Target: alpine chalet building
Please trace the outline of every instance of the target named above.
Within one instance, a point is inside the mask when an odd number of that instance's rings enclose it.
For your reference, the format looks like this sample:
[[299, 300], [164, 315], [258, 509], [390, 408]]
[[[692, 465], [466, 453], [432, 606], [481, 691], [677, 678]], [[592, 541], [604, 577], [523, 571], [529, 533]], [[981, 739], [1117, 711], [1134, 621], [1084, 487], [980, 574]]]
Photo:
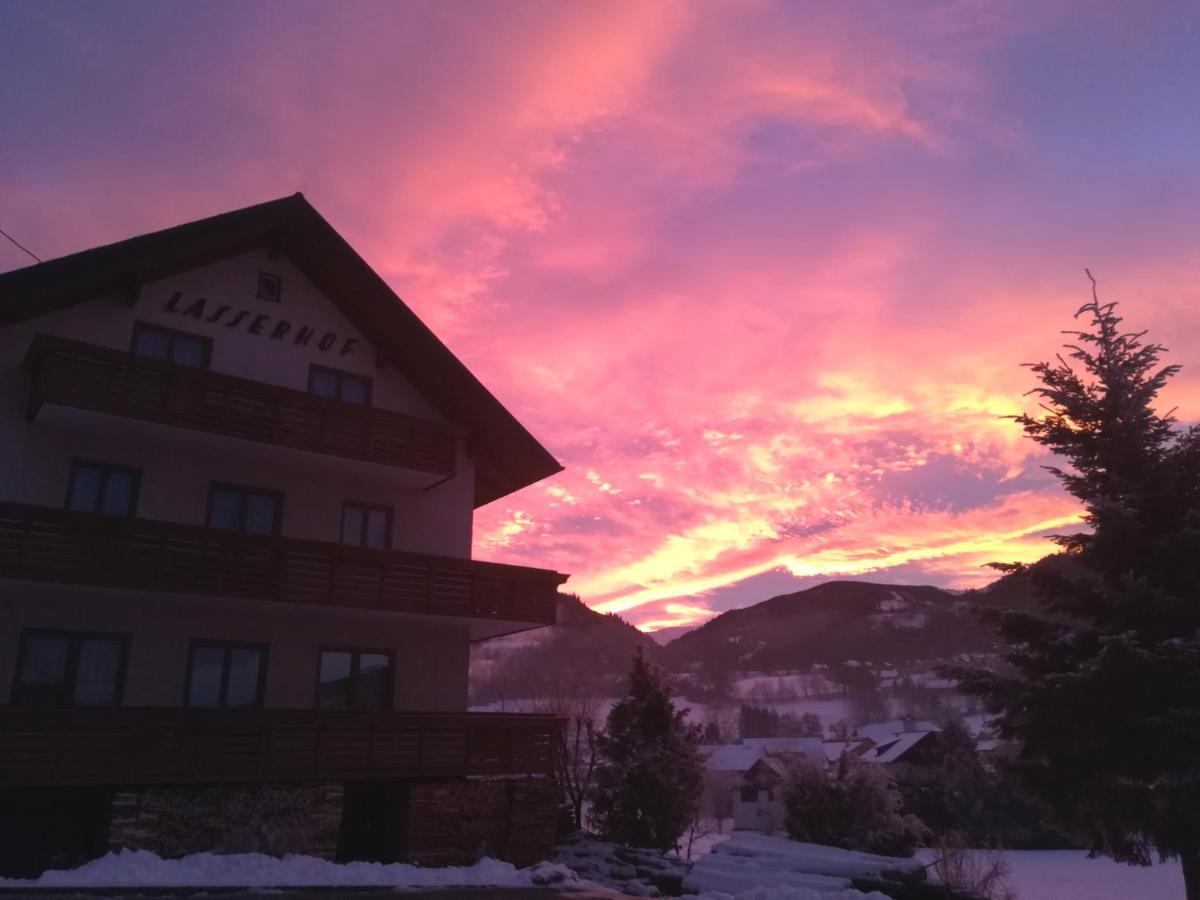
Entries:
[[0, 274], [0, 745], [0, 875], [27, 875], [131, 846], [173, 857], [195, 851], [305, 853], [329, 858], [455, 862], [486, 852], [524, 863], [541, 857], [553, 842], [556, 800], [553, 777], [559, 722], [551, 717], [467, 712], [468, 655], [471, 642], [553, 623], [562, 574], [471, 560], [473, 510], [561, 470], [557, 462], [422, 323], [300, 194]]

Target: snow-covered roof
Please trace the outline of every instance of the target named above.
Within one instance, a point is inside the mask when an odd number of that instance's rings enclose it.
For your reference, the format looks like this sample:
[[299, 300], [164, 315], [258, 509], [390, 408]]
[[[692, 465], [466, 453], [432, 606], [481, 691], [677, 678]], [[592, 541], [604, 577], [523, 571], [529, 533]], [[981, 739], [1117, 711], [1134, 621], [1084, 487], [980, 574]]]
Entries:
[[762, 755], [761, 749], [743, 744], [709, 745], [700, 748], [706, 757], [706, 768], [714, 771], [735, 772], [739, 773], [744, 772]]
[[[762, 757], [751, 766], [751, 770], [758, 766], [763, 766], [770, 770], [777, 775], [782, 776], [786, 774], [787, 768], [786, 757], [766, 755]], [[747, 776], [750, 770], [748, 770]]]
[[801, 897], [883, 897], [878, 893], [865, 894], [852, 890], [852, 879], [885, 880], [890, 873], [916, 878], [923, 864], [915, 858], [899, 859], [805, 843], [743, 831], [739, 831], [714, 846], [711, 852], [698, 860], [683, 881], [684, 890], [700, 893], [715, 892], [742, 896]]
[[778, 737], [776, 738], [755, 738], [745, 739], [742, 743], [760, 747], [767, 753], [801, 753], [818, 759], [823, 755], [822, 746], [823, 740], [818, 737]]
[[930, 736], [934, 732], [924, 731], [902, 733], [878, 744], [862, 755], [863, 762], [884, 764], [900, 761], [904, 755]]
[[740, 744], [707, 745], [701, 748], [706, 757], [706, 768], [715, 771], [745, 772], [758, 760], [768, 755], [784, 755], [791, 754], [802, 755], [820, 763], [826, 760], [823, 742], [820, 738], [804, 737], [789, 737], [785, 738], [756, 738], [746, 739]]
[[823, 747], [826, 760], [831, 763], [836, 762], [840, 759], [843, 753], [847, 750], [853, 753], [857, 753], [872, 745], [872, 742], [865, 740], [850, 740], [846, 741], [823, 741]]
[[914, 732], [940, 732], [941, 728], [935, 723], [929, 721], [909, 719], [897, 719], [883, 722], [865, 724], [855, 729], [855, 737], [870, 738], [878, 743], [882, 743], [898, 734]]

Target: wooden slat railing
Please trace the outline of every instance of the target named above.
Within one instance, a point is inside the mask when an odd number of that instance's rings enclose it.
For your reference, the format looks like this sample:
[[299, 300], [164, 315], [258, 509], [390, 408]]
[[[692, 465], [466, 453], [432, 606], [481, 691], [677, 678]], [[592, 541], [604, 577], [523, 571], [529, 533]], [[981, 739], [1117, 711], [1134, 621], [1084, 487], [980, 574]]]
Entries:
[[478, 713], [375, 713], [292, 710], [208, 710], [165, 708], [36, 708], [0, 706], [0, 786], [201, 784], [222, 783], [552, 774], [561, 721], [551, 716]]
[[409, 469], [447, 477], [455, 474], [455, 436], [453, 430], [430, 421], [388, 410], [341, 402], [299, 391], [198, 368], [139, 357], [129, 353], [62, 338], [37, 335], [24, 362], [33, 379], [29, 408], [31, 417], [47, 403], [230, 436], [265, 443]]
[[0, 501], [0, 578], [346, 607], [550, 624], [555, 622], [557, 588], [567, 577], [552, 571], [471, 560], [366, 548], [277, 536], [252, 535], [169, 522], [105, 516]]

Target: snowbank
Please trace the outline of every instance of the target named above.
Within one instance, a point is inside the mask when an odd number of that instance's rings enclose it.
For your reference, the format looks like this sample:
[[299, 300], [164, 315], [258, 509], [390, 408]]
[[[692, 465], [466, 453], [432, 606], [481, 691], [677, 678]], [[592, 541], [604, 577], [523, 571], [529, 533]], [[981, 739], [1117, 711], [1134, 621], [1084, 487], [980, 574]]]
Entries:
[[[1127, 865], [1105, 858], [1089, 858], [1084, 850], [1006, 850], [1002, 853], [1010, 868], [1010, 882], [1019, 900], [1131, 900], [1183, 900], [1185, 893], [1181, 867], [1177, 859], [1144, 867]], [[920, 849], [917, 856], [931, 862], [936, 857], [936, 851]]]
[[49, 870], [34, 880], [0, 879], [0, 887], [257, 887], [378, 886], [408, 888], [454, 887], [525, 887], [535, 885], [581, 884], [575, 873], [566, 867], [545, 862], [520, 871], [509, 863], [486, 858], [468, 867], [425, 868], [413, 865], [358, 862], [339, 864], [308, 856], [272, 857], [257, 853], [221, 855], [203, 852], [168, 861], [146, 850], [124, 850], [104, 856], [71, 870]]
[[714, 846], [711, 854], [698, 860], [684, 881], [684, 888], [715, 900], [725, 894], [749, 900], [808, 900], [812, 898], [883, 898], [879, 893], [863, 894], [852, 889], [851, 878], [877, 881], [899, 878], [918, 879], [923, 877], [923, 865], [918, 860], [893, 858], [794, 841], [747, 832], [735, 832], [729, 839]]
[[642, 897], [655, 897], [678, 894], [686, 874], [690, 871], [691, 863], [652, 849], [633, 848], [580, 836], [558, 846], [554, 862], [567, 867], [584, 879], [619, 891], [624, 894]]
[[767, 888], [756, 888], [733, 894], [718, 892], [708, 892], [695, 896], [693, 900], [891, 900], [884, 895], [874, 891], [868, 895], [853, 889], [834, 890], [833, 892], [796, 887], [775, 886]]

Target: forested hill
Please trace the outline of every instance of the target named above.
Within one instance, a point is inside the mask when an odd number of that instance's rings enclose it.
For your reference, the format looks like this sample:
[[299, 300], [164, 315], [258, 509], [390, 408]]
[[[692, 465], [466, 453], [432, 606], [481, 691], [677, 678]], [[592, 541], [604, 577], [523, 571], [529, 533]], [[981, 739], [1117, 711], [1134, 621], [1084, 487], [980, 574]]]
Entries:
[[633, 653], [640, 647], [652, 661], [673, 672], [724, 670], [768, 672], [801, 670], [815, 663], [831, 665], [854, 660], [879, 668], [915, 662], [948, 661], [963, 653], [992, 653], [999, 649], [991, 632], [971, 612], [979, 606], [1024, 607], [1033, 595], [1026, 576], [1007, 576], [978, 591], [954, 592], [935, 587], [834, 581], [722, 614], [662, 646], [619, 617], [595, 612], [573, 595], [560, 595], [557, 625], [476, 645], [472, 652], [471, 702], [484, 705], [508, 698], [547, 696], [563, 689], [563, 685], [600, 692], [619, 692]]
[[854, 660], [877, 665], [952, 658], [961, 653], [991, 652], [997, 649], [993, 635], [970, 611], [977, 606], [1025, 606], [1032, 595], [1025, 577], [1008, 576], [979, 591], [953, 592], [930, 586], [905, 586], [852, 581], [831, 581], [800, 592], [777, 596], [753, 606], [725, 612], [695, 630], [678, 637], [662, 648], [659, 660], [670, 670], [682, 671], [712, 668], [746, 671], [794, 670], [816, 663], [831, 664]]
[[635, 650], [640, 647], [651, 659], [656, 659], [662, 650], [650, 637], [619, 617], [594, 612], [572, 594], [559, 595], [556, 625], [531, 632], [483, 642], [472, 649], [471, 691], [473, 704], [486, 704], [505, 698], [546, 696], [559, 690], [562, 683], [616, 690], [627, 673]]

